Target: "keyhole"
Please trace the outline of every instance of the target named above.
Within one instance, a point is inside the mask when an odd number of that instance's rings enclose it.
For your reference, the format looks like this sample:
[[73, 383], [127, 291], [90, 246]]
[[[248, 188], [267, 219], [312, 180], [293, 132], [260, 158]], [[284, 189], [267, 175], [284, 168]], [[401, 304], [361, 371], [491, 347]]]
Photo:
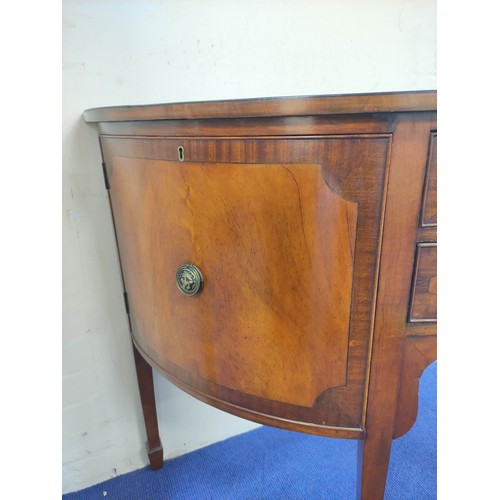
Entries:
[[184, 161], [184, 150], [183, 146], [178, 146], [178, 157], [179, 161]]

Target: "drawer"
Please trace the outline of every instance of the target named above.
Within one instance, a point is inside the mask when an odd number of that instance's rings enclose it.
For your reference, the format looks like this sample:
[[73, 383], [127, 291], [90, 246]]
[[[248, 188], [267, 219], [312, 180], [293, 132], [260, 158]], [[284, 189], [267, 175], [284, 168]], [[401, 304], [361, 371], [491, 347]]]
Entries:
[[417, 246], [409, 309], [408, 320], [411, 323], [428, 322], [436, 322], [437, 318], [437, 243], [419, 243]]
[[427, 166], [426, 167], [426, 175], [422, 202], [421, 217], [421, 227], [437, 226], [437, 132], [432, 132], [430, 136], [429, 145]]

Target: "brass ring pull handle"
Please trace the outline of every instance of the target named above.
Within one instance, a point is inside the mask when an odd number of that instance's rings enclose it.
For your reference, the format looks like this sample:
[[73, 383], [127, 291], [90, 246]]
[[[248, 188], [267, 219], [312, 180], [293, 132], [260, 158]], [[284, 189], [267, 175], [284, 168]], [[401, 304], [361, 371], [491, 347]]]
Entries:
[[202, 291], [204, 282], [202, 273], [194, 264], [188, 263], [180, 266], [176, 273], [176, 280], [179, 290], [184, 294], [188, 296], [194, 296]]

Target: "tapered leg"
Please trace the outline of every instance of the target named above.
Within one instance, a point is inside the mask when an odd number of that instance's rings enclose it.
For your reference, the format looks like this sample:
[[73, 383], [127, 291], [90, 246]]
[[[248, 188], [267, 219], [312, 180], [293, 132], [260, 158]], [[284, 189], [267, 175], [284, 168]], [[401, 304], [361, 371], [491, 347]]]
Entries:
[[375, 432], [358, 442], [358, 455], [357, 498], [360, 500], [383, 500], [392, 442], [392, 436]]
[[156, 409], [152, 368], [144, 359], [135, 346], [133, 348], [138, 382], [143, 413], [146, 429], [148, 455], [152, 469], [155, 470], [162, 468], [163, 464], [163, 449], [159, 434]]

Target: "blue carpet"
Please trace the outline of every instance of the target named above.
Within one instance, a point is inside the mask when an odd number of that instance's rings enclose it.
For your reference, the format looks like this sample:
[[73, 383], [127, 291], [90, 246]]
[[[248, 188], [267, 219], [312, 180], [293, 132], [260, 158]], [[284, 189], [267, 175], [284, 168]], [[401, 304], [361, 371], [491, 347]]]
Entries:
[[[151, 472], [148, 467], [120, 476], [78, 492], [63, 495], [64, 500], [122, 499], [127, 500], [294, 500], [355, 499], [357, 441], [325, 438], [266, 427], [262, 427], [168, 461], [161, 471]], [[386, 489], [386, 500], [423, 500], [436, 498], [436, 384], [437, 364], [433, 363], [424, 373], [420, 381], [419, 411], [416, 423], [409, 433], [393, 442]]]

